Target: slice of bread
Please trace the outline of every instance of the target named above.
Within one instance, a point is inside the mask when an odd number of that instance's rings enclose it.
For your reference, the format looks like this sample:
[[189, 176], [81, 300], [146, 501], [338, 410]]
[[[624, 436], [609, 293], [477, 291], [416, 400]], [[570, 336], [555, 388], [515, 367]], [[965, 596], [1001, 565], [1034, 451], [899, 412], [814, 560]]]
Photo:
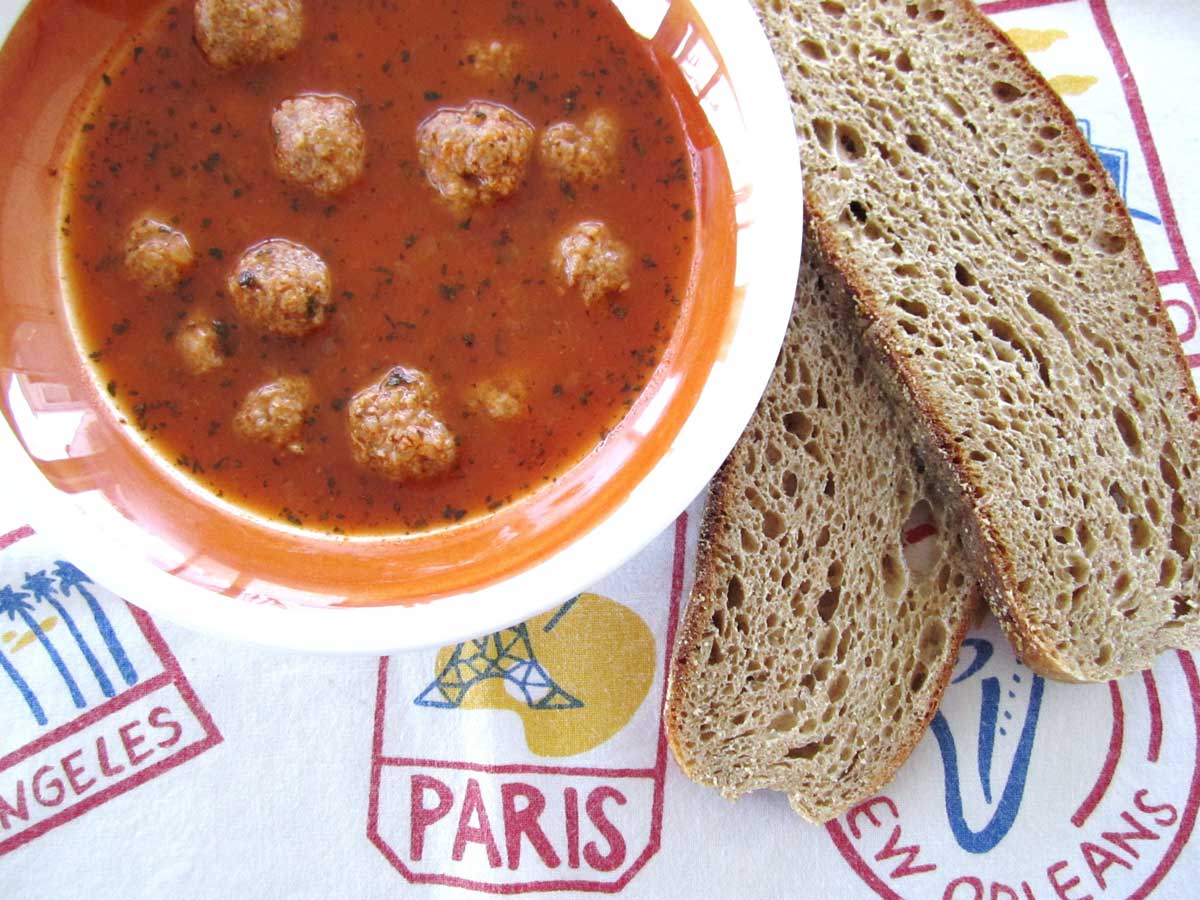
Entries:
[[761, 787], [787, 792], [796, 811], [812, 821], [827, 821], [884, 785], [912, 750], [935, 711], [978, 601], [958, 527], [943, 510], [914, 447], [906, 410], [892, 408], [853, 331], [853, 302], [840, 275], [825, 264], [809, 234], [789, 331], [766, 394], [741, 440], [713, 482], [701, 534], [697, 577], [676, 647], [665, 715], [670, 741], [680, 765], [692, 779], [719, 788], [729, 799]]
[[1066, 680], [1105, 680], [1145, 668], [1165, 649], [1200, 647], [1200, 576], [1193, 553], [1200, 536], [1200, 405], [1175, 334], [1121, 198], [1062, 102], [1022, 55], [968, 0], [755, 0], [790, 90], [805, 169], [807, 210], [824, 253], [847, 279], [866, 339], [888, 366], [892, 390], [921, 418], [931, 462], [969, 510], [968, 545], [994, 610], [1024, 662], [1042, 674]]

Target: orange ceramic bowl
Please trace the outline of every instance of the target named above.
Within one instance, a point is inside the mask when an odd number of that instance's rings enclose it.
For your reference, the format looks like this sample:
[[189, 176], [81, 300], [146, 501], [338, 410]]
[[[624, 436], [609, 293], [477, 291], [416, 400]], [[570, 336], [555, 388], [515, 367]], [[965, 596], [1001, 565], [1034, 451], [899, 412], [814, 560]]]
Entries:
[[0, 163], [0, 404], [8, 428], [0, 428], [5, 494], [43, 531], [57, 536], [92, 577], [137, 605], [198, 630], [308, 650], [376, 652], [448, 642], [497, 629], [549, 608], [621, 564], [651, 540], [695, 497], [731, 448], [761, 395], [786, 327], [799, 261], [802, 186], [790, 108], [770, 49], [748, 4], [726, 0], [617, 0], [630, 25], [647, 39], [675, 88], [697, 96], [704, 120], [685, 123], [700, 153], [725, 161], [730, 178], [709, 179], [700, 186], [701, 248], [675, 334], [651, 383], [621, 425], [592, 453], [552, 484], [489, 516], [418, 535], [339, 537], [300, 531], [252, 515], [205, 493], [152, 453], [115, 413], [77, 349], [67, 314], [56, 239], [61, 163], [82, 114], [77, 99], [110, 50], [156, 3], [41, 0], [30, 5], [0, 2], [0, 26], [10, 29], [0, 60], [0, 125], [9, 146]]

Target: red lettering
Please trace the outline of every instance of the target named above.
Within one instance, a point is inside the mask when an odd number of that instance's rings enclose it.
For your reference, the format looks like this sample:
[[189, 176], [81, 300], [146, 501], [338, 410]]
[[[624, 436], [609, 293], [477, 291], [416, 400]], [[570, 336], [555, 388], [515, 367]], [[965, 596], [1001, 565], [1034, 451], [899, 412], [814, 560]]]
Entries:
[[1085, 842], [1080, 845], [1080, 849], [1097, 883], [1103, 891], [1107, 888], [1104, 872], [1113, 865], [1118, 864], [1128, 869], [1132, 869], [1132, 864], [1121, 857], [1096, 844], [1089, 842]]
[[911, 866], [920, 852], [920, 845], [911, 845], [903, 847], [896, 846], [901, 834], [901, 827], [896, 825], [883, 848], [873, 857], [878, 863], [899, 856], [905, 857], [891, 873], [890, 877], [894, 879], [937, 870], [936, 864], [925, 864], [917, 866]]
[[135, 766], [146, 760], [154, 753], [151, 749], [139, 754], [134, 751], [138, 746], [146, 742], [145, 737], [139, 734], [133, 736], [132, 732], [136, 729], [140, 728], [142, 723], [138, 721], [133, 721], [121, 726], [118, 731], [120, 737], [130, 763]]
[[[501, 788], [508, 866], [511, 871], [519, 867], [522, 835], [526, 836], [547, 868], [558, 868], [560, 860], [541, 827], [538, 820], [545, 807], [545, 798], [537, 788], [525, 783], [516, 782], [502, 784]], [[526, 799], [525, 807], [518, 810], [516, 802], [518, 797]]]
[[62, 768], [73, 791], [77, 797], [96, 784], [96, 778], [91, 778], [82, 784], [76, 779], [87, 772], [85, 768], [74, 766], [73, 761], [83, 754], [83, 749], [78, 749], [61, 759]]
[[1067, 868], [1068, 864], [1067, 860], [1061, 860], [1048, 867], [1047, 874], [1051, 884], [1060, 900], [1094, 900], [1090, 895], [1073, 899], [1066, 893], [1079, 885], [1081, 879], [1072, 875], [1067, 882], [1058, 881], [1058, 873]]
[[107, 748], [104, 735], [97, 738], [97, 747], [98, 759], [102, 775], [106, 777], [111, 777], [121, 773], [125, 770], [125, 766], [119, 764], [115, 766], [111, 765], [108, 756]]
[[1021, 900], [1015, 890], [1008, 886], [997, 882], [993, 882], [990, 887], [989, 900], [1001, 900], [1001, 898], [1007, 898], [1007, 900]]
[[1165, 818], [1154, 818], [1154, 822], [1161, 827], [1168, 827], [1174, 825], [1178, 819], [1178, 813], [1175, 807], [1170, 804], [1147, 805], [1145, 799], [1149, 792], [1143, 788], [1135, 793], [1134, 803], [1141, 812], [1153, 816], [1157, 813], [1165, 813]]
[[881, 827], [881, 820], [873, 813], [873, 806], [882, 805], [886, 807], [894, 819], [899, 819], [899, 811], [895, 804], [887, 797], [879, 797], [867, 801], [852, 808], [847, 814], [846, 818], [848, 826], [854, 839], [859, 840], [862, 835], [857, 823], [859, 815], [865, 815], [874, 827]]
[[1036, 900], [1036, 899], [1031, 888], [1027, 882], [1022, 882], [1022, 888], [1025, 896], [1025, 900]]
[[[55, 770], [49, 766], [43, 766], [35, 772], [32, 781], [32, 794], [36, 801], [44, 807], [53, 807], [58, 805], [63, 801], [65, 794], [65, 788], [61, 779], [53, 778], [44, 785], [43, 780], [46, 775], [53, 774]], [[44, 796], [43, 790], [45, 786], [50, 787], [53, 793], [51, 797]]]
[[564, 807], [566, 830], [568, 867], [574, 869], [578, 869], [580, 865], [580, 846], [578, 796], [576, 789], [568, 787], [564, 791]]
[[[453, 796], [449, 786], [437, 779], [422, 774], [413, 774], [410, 783], [410, 860], [420, 861], [423, 856], [425, 832], [427, 828], [447, 815], [451, 809]], [[423, 802], [426, 790], [433, 790], [437, 797], [437, 805], [433, 807], [426, 807]]]
[[[479, 783], [472, 777], [468, 782], [451, 857], [456, 861], [461, 861], [465, 854], [466, 844], [471, 843], [484, 845], [490, 867], [497, 868], [501, 865], [500, 854], [492, 833], [485, 806], [482, 799]], [[470, 825], [473, 817], [478, 817], [478, 825]]]
[[984, 889], [980, 879], [970, 876], [964, 876], [955, 879], [948, 884], [943, 894], [943, 900], [954, 900], [959, 887], [965, 885], [973, 890], [973, 894], [966, 895], [974, 898], [974, 900], [984, 900]]
[[154, 728], [160, 730], [165, 729], [169, 731], [171, 735], [156, 743], [159, 748], [168, 748], [174, 746], [182, 738], [183, 728], [174, 718], [169, 718], [172, 714], [168, 707], [158, 706], [151, 710], [148, 717], [149, 724]]
[[24, 780], [16, 782], [16, 804], [15, 809], [4, 797], [0, 795], [0, 826], [5, 830], [10, 830], [10, 815], [24, 821], [28, 821], [29, 813]]
[[1139, 854], [1136, 848], [1132, 847], [1129, 841], [1134, 840], [1159, 840], [1159, 835], [1141, 824], [1141, 823], [1127, 811], [1120, 814], [1123, 819], [1136, 830], [1129, 832], [1102, 832], [1102, 838], [1110, 842], [1135, 859], [1139, 859]]
[[589, 795], [586, 802], [586, 811], [589, 819], [609, 845], [609, 853], [600, 854], [596, 842], [590, 841], [583, 848], [584, 860], [595, 870], [601, 872], [611, 872], [620, 867], [626, 859], [626, 844], [620, 831], [604, 814], [603, 805], [605, 800], [612, 799], [619, 805], [626, 805], [627, 798], [612, 786], [602, 786], [593, 790]]

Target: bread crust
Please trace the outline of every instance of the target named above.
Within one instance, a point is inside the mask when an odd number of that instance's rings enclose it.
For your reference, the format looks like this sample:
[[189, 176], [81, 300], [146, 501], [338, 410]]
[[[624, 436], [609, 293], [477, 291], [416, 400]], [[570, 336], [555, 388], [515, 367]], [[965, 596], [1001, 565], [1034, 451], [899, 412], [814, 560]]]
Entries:
[[[881, 400], [875, 408], [895, 413], [882, 428], [898, 427], [915, 448], [917, 482], [943, 513], [938, 532], [960, 536], [952, 548], [954, 562], [969, 576], [961, 591], [924, 598], [926, 615], [937, 608], [947, 628], [945, 649], [927, 679], [912, 680], [924, 693], [906, 700], [898, 732], [864, 711], [886, 703], [887, 684], [868, 679], [859, 686], [870, 702], [853, 714], [845, 706], [824, 708], [831, 729], [823, 739], [781, 752], [780, 733], [809, 732], [812, 719], [798, 728], [797, 716], [812, 711], [780, 703], [780, 696], [760, 691], [764, 684], [790, 692], [796, 685], [772, 676], [773, 647], [786, 646], [788, 675], [808, 691], [824, 657], [810, 634], [789, 632], [794, 643], [779, 644], [770, 628], [786, 611], [774, 594], [811, 570], [812, 560], [797, 546], [794, 557], [774, 551], [773, 561], [791, 561], [787, 577], [757, 561], [757, 538], [746, 533], [761, 513], [764, 526], [775, 508], [762, 495], [778, 472], [757, 459], [765, 439], [770, 457], [770, 416], [780, 414], [779, 368], [751, 425], [713, 482], [702, 523], [695, 585], [672, 657], [664, 716], [670, 745], [685, 773], [699, 782], [715, 786], [729, 799], [764, 786], [786, 792], [795, 811], [814, 822], [829, 820], [888, 783], [919, 741], [948, 685], [959, 643], [987, 600], [1023, 662], [1042, 675], [1067, 681], [1092, 681], [1118, 677], [1150, 664], [1162, 649], [1200, 645], [1200, 585], [1191, 547], [1200, 540], [1200, 402], [1152, 272], [1121, 198], [1063, 102], [1013, 43], [967, 0], [911, 0], [903, 4], [861, 0], [756, 0], [791, 88], [799, 133], [822, 144], [827, 156], [806, 145], [806, 262], [840, 281], [830, 300], [843, 304], [845, 339], [858, 342]], [[988, 398], [1003, 400], [1014, 367], [1024, 379], [1039, 365], [1048, 398], [1034, 398], [1044, 404], [1061, 401], [1067, 422], [1054, 430], [1074, 465], [1076, 454], [1097, 461], [1097, 474], [1076, 486], [1069, 468], [1054, 471], [1057, 488], [1075, 498], [1070, 489], [1089, 490], [1096, 518], [1064, 519], [1076, 507], [1028, 492], [1034, 460], [1013, 453], [990, 463], [963, 422], [964, 403], [956, 407], [946, 385], [920, 356], [924, 346], [903, 323], [896, 307], [918, 317], [928, 316], [929, 280], [918, 271], [914, 298], [890, 296], [870, 242], [886, 242], [889, 224], [905, 235], [903, 217], [869, 231], [865, 224], [878, 207], [887, 212], [892, 198], [872, 175], [856, 175], [855, 167], [875, 146], [886, 163], [897, 166], [889, 147], [870, 143], [869, 122], [851, 117], [841, 148], [843, 123], [806, 118], [826, 113], [805, 95], [834, 85], [833, 110], [871, 108], [886, 118], [888, 98], [898, 104], [905, 88], [879, 82], [876, 73], [822, 76], [817, 66], [841, 54], [903, 60], [902, 72], [913, 71], [912, 58], [935, 39], [910, 22], [920, 17], [954, 26], [951, 33], [964, 39], [956, 60], [990, 82], [1000, 106], [1021, 99], [1022, 122], [1048, 140], [1062, 139], [1051, 153], [1087, 201], [1050, 202], [1049, 211], [1031, 210], [1035, 215], [1067, 215], [1069, 222], [1037, 220], [1022, 233], [1006, 230], [1022, 252], [1044, 235], [1040, 224], [1073, 245], [1070, 215], [1093, 215], [1092, 245], [1076, 265], [1075, 281], [1096, 290], [1102, 303], [1128, 302], [1141, 329], [1131, 342], [1113, 344], [1105, 330], [1113, 320], [1080, 305], [1079, 294], [1023, 298], [1030, 308], [1056, 328], [1075, 356], [1080, 334], [1095, 394], [1077, 397], [1069, 392], [1086, 385], [1053, 359], [1054, 387], [1041, 353], [1057, 349], [1040, 328], [1033, 329], [1049, 346], [1030, 348], [1001, 316], [1018, 312], [1016, 292], [1032, 282], [1059, 291], [1063, 280], [1038, 256], [1027, 277], [1021, 262], [981, 264], [981, 277], [1000, 274], [1000, 299], [967, 268], [953, 275], [965, 289], [981, 283], [985, 301], [1001, 310], [985, 322], [997, 341], [1009, 344], [1008, 368], [981, 366], [988, 379], [970, 384]], [[1024, 223], [1003, 205], [1023, 193], [996, 192], [1008, 183], [980, 178], [985, 187], [967, 182], [982, 213], [961, 226], [988, 230]], [[991, 101], [972, 106], [998, 147], [986, 146], [978, 154], [995, 166], [994, 153], [1009, 154], [1007, 143], [1024, 133]], [[1140, 483], [1146, 497], [1131, 498], [1121, 481], [1135, 461], [1146, 474], [1142, 431], [1157, 442], [1162, 484]], [[1068, 572], [1044, 567], [1041, 583], [1029, 574], [1032, 565], [1045, 563], [1052, 528], [1054, 542], [1076, 548]], [[850, 601], [870, 638], [897, 639], [873, 613], [867, 589]], [[1092, 359], [1105, 362], [1096, 349], [1110, 357], [1124, 355], [1111, 366], [1114, 385], [1127, 394], [1132, 413], [1105, 392], [1106, 381], [1092, 370]], [[1021, 533], [1011, 522], [1014, 510], [1042, 502], [1043, 533]], [[954, 156], [943, 164], [917, 162], [931, 187], [964, 174]], [[822, 37], [806, 27], [811, 18], [855, 16], [869, 10], [852, 28], [840, 21]], [[950, 285], [942, 288], [951, 309], [971, 321], [963, 302], [979, 299]], [[1093, 558], [1109, 566], [1097, 582], [1115, 594], [1091, 597], [1087, 591]], [[781, 362], [804, 342], [794, 318]], [[1147, 402], [1139, 363], [1154, 373], [1155, 404]], [[822, 292], [822, 278], [806, 282], [803, 270], [796, 303], [809, 291]], [[924, 138], [908, 136], [908, 148], [922, 157], [930, 152]], [[860, 542], [882, 547], [879, 531], [859, 530]], [[1082, 595], [1089, 618], [1077, 627], [1074, 603]], [[1037, 583], [1060, 591], [1051, 610], [1048, 596], [1037, 596]], [[1098, 550], [1089, 523], [1117, 548]], [[875, 766], [857, 766], [865, 747], [873, 748]], [[961, 105], [956, 111], [973, 136], [979, 132]], [[1060, 598], [1070, 602], [1070, 615], [1053, 617]], [[877, 25], [884, 46], [871, 46], [868, 31]], [[864, 487], [867, 476], [851, 471], [851, 489]], [[812, 625], [812, 616], [792, 600], [792, 612]], [[952, 246], [951, 260], [979, 258]], [[1024, 480], [995, 478], [1000, 469], [1019, 473]], [[936, 92], [943, 83], [935, 76], [920, 82]], [[841, 749], [840, 755], [817, 757], [828, 744]], [[1043, 168], [1037, 175], [1056, 183], [1057, 173]], [[908, 95], [905, 108], [931, 99]], [[863, 83], [875, 86], [878, 95], [862, 94]], [[854, 663], [872, 669], [870, 653]], [[897, 259], [905, 255], [897, 242], [891, 246]], [[958, 101], [942, 95], [953, 113]], [[1104, 437], [1095, 422], [1103, 411]], [[1057, 299], [1069, 299], [1065, 314]], [[1125, 461], [1121, 441], [1132, 455]], [[984, 207], [984, 189], [993, 211]], [[782, 466], [795, 461], [784, 453]], [[941, 47], [948, 58], [957, 50]], [[1103, 461], [1115, 451], [1118, 461]]]
[[[796, 812], [812, 822], [827, 822], [887, 784], [920, 741], [952, 675], [959, 646], [982, 606], [979, 589], [966, 576], [965, 548], [952, 537], [961, 529], [959, 513], [947, 507], [936, 514], [945, 589], [933, 588], [933, 576], [909, 570], [905, 599], [887, 591], [869, 572], [879, 554], [898, 549], [908, 509], [921, 498], [936, 505], [904, 411], [888, 407], [876, 372], [854, 347], [858, 342], [845, 305], [830, 301], [807, 310], [799, 306], [807, 290], [839, 277], [823, 267], [816, 239], [810, 232], [797, 303], [785, 348], [763, 403], [749, 428], [713, 480], [701, 523], [694, 585], [672, 655], [664, 715], [669, 743], [683, 771], [696, 781], [718, 788], [729, 800], [762, 786], [785, 792]], [[756, 580], [757, 560], [736, 558], [755, 522], [745, 514], [744, 497], [751, 492], [765, 497], [782, 474], [803, 463], [806, 451], [785, 448], [774, 464], [754, 465], [759, 453], [777, 439], [779, 411], [803, 405], [790, 396], [783, 374], [790, 361], [822, 342], [804, 334], [810, 316], [819, 314], [841, 324], [818, 326], [844, 343], [831, 380], [802, 382], [797, 392], [834, 384], [855, 402], [826, 422], [862, 413], [868, 421], [852, 423], [848, 451], [860, 455], [870, 450], [869, 441], [883, 441], [882, 483], [897, 486], [897, 496], [878, 499], [874, 483], [848, 474], [825, 509], [831, 522], [869, 500], [884, 508], [885, 525], [835, 555], [843, 607], [850, 619], [813, 615], [816, 597], [825, 587], [827, 557], [810, 550], [823, 542], [798, 540], [795, 549], [773, 554], [780, 571]], [[753, 680], [761, 663], [778, 654], [782, 691], [791, 692], [808, 679], [813, 690], [812, 677], [834, 653], [810, 628], [823, 622], [860, 633], [843, 660], [840, 645], [834, 672], [848, 670], [861, 715], [837, 714], [817, 698], [802, 712], [772, 694], [763, 705], [752, 692], [737, 693], [737, 684]], [[945, 634], [936, 651], [925, 656], [918, 682], [910, 658], [930, 627]], [[796, 738], [800, 717], [821, 715], [829, 730], [819, 751], [814, 736]], [[821, 471], [800, 482], [797, 502], [830, 491]], [[792, 639], [773, 643], [772, 620], [789, 619], [788, 608], [799, 627]], [[740, 656], [732, 667], [733, 689], [711, 651], [715, 643]], [[835, 455], [842, 428], [823, 438], [819, 427], [810, 434], [822, 453]], [[714, 623], [744, 612], [746, 617], [735, 636]], [[733, 578], [745, 583], [745, 598], [733, 606], [726, 587]], [[861, 379], [839, 368], [848, 360], [865, 360]], [[912, 617], [905, 626], [891, 616], [902, 598]], [[906, 686], [898, 709], [889, 696], [900, 682]], [[807, 529], [807, 518], [785, 514], [785, 521]], [[862, 535], [855, 521], [834, 534]], [[897, 638], [906, 633], [912, 646]]]
[[[806, 169], [806, 208], [824, 255], [846, 278], [864, 337], [888, 371], [885, 381], [895, 399], [914, 408], [924, 428], [924, 442], [946, 480], [969, 512], [969, 545], [986, 598], [1025, 665], [1046, 676], [1065, 681], [1098, 681], [1121, 676], [1150, 665], [1156, 654], [1172, 647], [1186, 649], [1200, 642], [1196, 616], [1187, 613], [1182, 627], [1157, 629], [1155, 636], [1119, 637], [1109, 660], [1083, 660], [1058, 630], [1036, 620], [1047, 598], [1034, 598], [1021, 584], [1017, 558], [1023, 549], [1004, 525], [1005, 510], [974, 475], [980, 467], [969, 464], [967, 444], [959, 440], [943, 398], [900, 337], [883, 285], [875, 282], [860, 257], [861, 245], [838, 226], [837, 211], [822, 201], [823, 173], [816, 165]], [[1023, 98], [1034, 97], [1044, 122], [1056, 128], [1069, 146], [1078, 171], [1096, 188], [1091, 203], [1103, 212], [1105, 226], [1119, 238], [1128, 270], [1133, 273], [1128, 293], [1146, 301], [1146, 343], [1160, 342], [1171, 357], [1159, 388], [1170, 403], [1181, 401], [1184, 422], [1190, 427], [1200, 420], [1200, 404], [1176, 334], [1159, 296], [1157, 283], [1121, 198], [1091, 147], [1079, 132], [1067, 106], [1009, 38], [967, 0], [920, 4], [960, 18], [962, 27], [974, 28], [989, 55], [974, 64], [990, 66], [994, 75], [1020, 85]], [[1188, 448], [1187, 459], [1200, 458], [1194, 427], [1176, 428], [1172, 437]], [[856, 184], [861, 200], [887, 203], [887, 198], [873, 196], [869, 185]], [[817, 17], [819, 3], [800, 0], [790, 5]], [[1195, 576], [1179, 588], [1182, 594], [1195, 596]], [[1188, 482], [1186, 504], [1195, 507], [1195, 482]], [[1153, 584], [1135, 584], [1133, 590], [1153, 594]], [[804, 83], [793, 79], [793, 96], [803, 92]], [[797, 103], [797, 120], [813, 112]], [[775, 41], [777, 53], [795, 52]], [[769, 17], [764, 0], [758, 0], [761, 14]], [[1004, 465], [1021, 465], [1021, 460], [1009, 459]], [[1120, 621], [1105, 626], [1119, 632]], [[848, 9], [866, 4], [844, 3]]]

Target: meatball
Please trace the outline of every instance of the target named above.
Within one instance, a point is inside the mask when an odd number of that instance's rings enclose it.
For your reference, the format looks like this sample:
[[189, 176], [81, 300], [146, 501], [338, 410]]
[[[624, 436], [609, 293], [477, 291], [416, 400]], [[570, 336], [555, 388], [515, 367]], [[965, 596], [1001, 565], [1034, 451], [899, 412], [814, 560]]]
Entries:
[[308, 248], [284, 239], [272, 239], [254, 246], [245, 252], [228, 279], [227, 286], [238, 314], [258, 329], [285, 337], [301, 337], [322, 326], [330, 311], [331, 281], [328, 269], [322, 258]]
[[495, 78], [510, 81], [517, 72], [517, 59], [521, 50], [520, 44], [504, 43], [498, 40], [493, 40], [489, 42], [473, 41], [467, 45], [466, 62], [470, 72], [480, 77]]
[[449, 469], [458, 455], [455, 436], [434, 413], [436, 394], [428, 379], [421, 371], [395, 366], [378, 383], [359, 392], [349, 403], [349, 434], [354, 458], [361, 465], [388, 479], [400, 481], [430, 478]]
[[143, 217], [130, 228], [126, 239], [125, 264], [128, 274], [145, 289], [151, 291], [164, 291], [175, 289], [195, 264], [195, 257], [187, 237], [180, 231], [162, 222], [149, 217]]
[[301, 376], [284, 376], [250, 391], [243, 400], [233, 420], [233, 427], [236, 434], [245, 439], [267, 443], [297, 455], [305, 453], [302, 432], [314, 402], [313, 391], [307, 379]]
[[631, 285], [630, 276], [631, 252], [625, 244], [615, 238], [604, 223], [588, 221], [575, 226], [558, 244], [555, 265], [563, 284], [568, 288], [578, 289], [588, 307], [596, 300], [609, 294], [627, 291]]
[[230, 69], [245, 65], [277, 61], [296, 49], [302, 38], [304, 27], [304, 13], [302, 0], [197, 0], [195, 7], [195, 38], [202, 52], [211, 64], [222, 69]]
[[275, 167], [280, 176], [286, 180], [308, 188], [318, 195], [327, 196], [341, 192], [361, 177], [365, 160], [365, 132], [357, 116], [355, 103], [343, 96], [306, 94], [282, 102], [272, 115], [271, 124], [275, 140]]
[[619, 130], [615, 119], [608, 111], [600, 110], [589, 115], [582, 127], [564, 121], [551, 126], [543, 133], [539, 147], [539, 156], [543, 165], [552, 176], [573, 183], [596, 186], [615, 169], [618, 148]]
[[481, 382], [473, 387], [467, 395], [467, 408], [473, 411], [480, 412], [497, 421], [508, 421], [519, 417], [527, 411], [527, 390], [520, 378], [502, 377]]
[[200, 375], [207, 373], [223, 366], [226, 358], [221, 326], [210, 318], [194, 317], [187, 320], [176, 334], [174, 340], [175, 346], [186, 369], [193, 374]]
[[420, 162], [431, 185], [456, 210], [489, 205], [514, 193], [522, 182], [534, 141], [534, 130], [528, 122], [505, 107], [485, 102], [474, 102], [463, 108], [443, 109], [420, 124], [417, 136]]

